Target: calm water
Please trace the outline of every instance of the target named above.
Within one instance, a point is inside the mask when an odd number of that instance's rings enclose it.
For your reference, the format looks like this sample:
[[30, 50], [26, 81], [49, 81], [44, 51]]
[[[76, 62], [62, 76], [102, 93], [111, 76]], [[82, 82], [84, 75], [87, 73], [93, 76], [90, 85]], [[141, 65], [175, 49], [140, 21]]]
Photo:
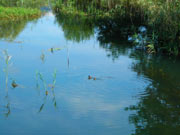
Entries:
[[[75, 18], [56, 17], [50, 12], [37, 20], [13, 23], [0, 21], [0, 26], [1, 30], [0, 35], [0, 75], [0, 80], [1, 84], [0, 91], [0, 134], [3, 135], [96, 135], [160, 135], [180, 135], [180, 61], [176, 59], [147, 55], [140, 51], [133, 49], [131, 45], [125, 41], [115, 42], [104, 29], [100, 29], [96, 26], [86, 20]], [[6, 60], [6, 58], [12, 56], [7, 65]], [[93, 79], [88, 79], [89, 74]]]

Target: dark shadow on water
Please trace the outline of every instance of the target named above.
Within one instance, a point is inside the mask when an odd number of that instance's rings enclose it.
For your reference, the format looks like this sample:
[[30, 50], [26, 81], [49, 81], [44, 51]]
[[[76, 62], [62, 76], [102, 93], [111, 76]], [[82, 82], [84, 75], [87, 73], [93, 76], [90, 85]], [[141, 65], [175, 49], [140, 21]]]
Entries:
[[180, 116], [179, 118], [180, 112], [180, 78], [179, 74], [180, 74], [179, 68], [180, 66], [180, 62], [172, 59], [168, 60], [162, 57], [154, 56], [146, 56], [148, 55], [141, 52], [134, 52], [131, 56], [132, 58], [138, 60], [131, 67], [133, 71], [137, 72], [137, 76], [142, 76], [151, 80], [151, 83], [146, 87], [144, 92], [137, 96], [139, 99], [138, 103], [127, 108], [126, 109], [130, 111], [135, 112], [129, 117], [130, 123], [134, 124], [136, 128], [133, 135], [157, 135], [161, 134], [166, 135], [179, 135], [180, 131]]
[[131, 44], [127, 42], [128, 37], [129, 35], [133, 35], [143, 23], [137, 19], [136, 23], [132, 23], [130, 19], [118, 19], [120, 18], [113, 19], [111, 18], [105, 19], [88, 16], [69, 15], [63, 14], [56, 14], [55, 12], [56, 20], [56, 21], [62, 29], [64, 33], [65, 38], [70, 41], [78, 42], [78, 43], [83, 41], [88, 40], [92, 37], [95, 37], [99, 43], [100, 47], [104, 48], [108, 53], [107, 55], [108, 57], [112, 57], [113, 60], [118, 58], [119, 55], [128, 53], [128, 50], [133, 47], [132, 46]]

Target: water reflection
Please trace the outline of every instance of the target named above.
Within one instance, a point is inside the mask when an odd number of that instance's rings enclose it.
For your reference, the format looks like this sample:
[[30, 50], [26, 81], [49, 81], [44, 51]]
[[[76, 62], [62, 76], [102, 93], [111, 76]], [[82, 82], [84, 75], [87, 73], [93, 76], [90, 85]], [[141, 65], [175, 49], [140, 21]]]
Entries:
[[[179, 62], [156, 56], [148, 55], [134, 48], [126, 42], [128, 36], [134, 28], [117, 24], [107, 21], [93, 23], [89, 20], [72, 17], [61, 16], [56, 18], [51, 13], [37, 21], [35, 28], [31, 29], [33, 22], [19, 34], [19, 38], [22, 38], [26, 41], [22, 43], [24, 49], [21, 49], [17, 46], [7, 42], [1, 48], [7, 48], [10, 52], [15, 60], [19, 73], [14, 76], [11, 85], [16, 84], [16, 80], [27, 87], [23, 90], [18, 87], [9, 92], [9, 94], [4, 94], [7, 100], [1, 99], [5, 111], [6, 116], [12, 116], [7, 120], [0, 118], [2, 122], [0, 133], [9, 132], [6, 134], [20, 134], [19, 126], [24, 133], [47, 134], [52, 133], [57, 134], [61, 133], [64, 134], [97, 135], [101, 134], [105, 135], [116, 134], [130, 135], [134, 129], [134, 134], [139, 135], [157, 135], [160, 131], [165, 134], [178, 134], [179, 130], [179, 91], [180, 85], [179, 70], [180, 64]], [[49, 69], [58, 69], [58, 73], [51, 71]], [[60, 112], [53, 108], [59, 108], [59, 104], [61, 107]], [[128, 106], [129, 112], [123, 110]], [[0, 93], [4, 93], [2, 85]], [[4, 75], [1, 79], [5, 82]], [[75, 42], [67, 42], [68, 39]], [[37, 90], [33, 90], [35, 85]], [[69, 65], [71, 59], [71, 67]], [[14, 130], [9, 130], [13, 127]], [[127, 119], [129, 118], [131, 123]]]
[[[169, 134], [178, 135], [180, 132], [180, 78], [179, 76], [180, 72], [179, 70], [180, 64], [179, 60], [172, 58], [168, 60], [167, 58], [148, 54], [143, 51], [134, 48], [131, 44], [127, 43], [128, 35], [132, 35], [136, 31], [138, 31], [139, 26], [135, 27], [134, 25], [132, 28], [131, 24], [124, 24], [120, 22], [109, 20], [100, 20], [97, 22], [89, 22], [94, 24], [91, 24], [89, 28], [94, 29], [97, 34], [97, 39], [101, 47], [105, 49], [108, 57], [110, 57], [114, 60], [119, 58], [119, 56], [125, 55], [136, 61], [131, 64], [131, 70], [137, 73], [137, 76], [142, 76], [146, 81], [146, 79], [150, 82], [141, 93], [138, 97], [138, 103], [127, 108], [130, 112], [134, 112], [129, 117], [130, 123], [134, 124], [135, 128], [133, 135], [157, 135], [161, 134], [166, 135], [171, 135]], [[63, 28], [64, 31], [70, 35], [70, 39], [66, 33], [66, 39], [76, 41], [78, 42], [86, 38], [77, 38], [77, 35], [91, 37], [86, 34], [82, 32], [85, 29], [80, 29], [79, 24], [82, 24], [81, 18], [76, 18], [66, 17], [73, 20], [69, 21], [72, 22], [78, 19], [78, 23], [72, 24], [65, 21], [61, 18], [60, 22], [64, 23], [59, 23]], [[72, 102], [80, 104], [82, 99], [76, 98]], [[81, 34], [77, 34], [78, 31]], [[87, 106], [88, 102], [86, 105], [81, 106]], [[73, 30], [71, 29], [73, 25]], [[66, 24], [68, 24], [66, 28]], [[88, 27], [88, 25], [85, 26]], [[68, 32], [65, 31], [68, 30]], [[76, 32], [73, 31], [76, 30]]]
[[[30, 18], [25, 18], [22, 20], [18, 20], [14, 21], [10, 20], [0, 20], [0, 39], [1, 39], [12, 42], [26, 27], [28, 23], [33, 22], [34, 24], [37, 23], [37, 19], [39, 18], [34, 19]], [[41, 9], [42, 12], [49, 12], [51, 10], [50, 7], [50, 0], [0, 0], [0, 5], [1, 5], [5, 7], [22, 7], [29, 8], [29, 7], [33, 8], [37, 8]], [[18, 41], [15, 43], [22, 43], [22, 41]]]
[[[0, 23], [0, 39], [3, 40], [10, 41], [10, 42], [14, 41], [17, 36], [24, 30], [29, 22], [31, 22], [36, 23], [37, 21], [36, 20], [28, 19], [23, 19], [25, 20], [15, 21], [5, 21], [1, 20]], [[18, 43], [22, 43], [22, 41], [18, 41]]]
[[90, 40], [91, 37], [95, 36], [97, 39], [100, 45], [100, 47], [104, 48], [107, 52], [107, 56], [112, 58], [113, 60], [118, 59], [118, 57], [122, 54], [128, 54], [129, 49], [133, 47], [132, 46], [131, 44], [127, 42], [128, 36], [129, 35], [131, 35], [137, 30], [136, 25], [138, 26], [142, 23], [132, 25], [131, 21], [128, 23], [124, 21], [121, 20], [123, 19], [100, 19], [89, 17], [85, 17], [73, 15], [69, 16], [71, 15], [56, 14], [56, 21], [62, 29], [64, 33], [66, 40], [75, 41], [73, 42], [78, 42], [78, 43], [85, 40]]
[[73, 41], [78, 42], [90, 39], [93, 35], [94, 37], [95, 32], [94, 27], [95, 27], [93, 21], [95, 20], [89, 19], [87, 17], [68, 15], [59, 14], [57, 15], [56, 16], [56, 21], [61, 27], [64, 33], [65, 38], [68, 40], [69, 40]]
[[180, 112], [180, 78], [179, 74], [180, 74], [179, 68], [180, 66], [180, 62], [171, 60], [168, 61], [161, 57], [156, 56], [154, 57], [150, 57], [145, 54], [140, 53], [137, 52], [132, 55], [132, 57], [138, 60], [132, 65], [132, 69], [137, 72], [139, 76], [143, 76], [151, 80], [151, 82], [145, 89], [138, 97], [140, 101], [135, 105], [130, 106], [128, 109], [134, 112], [135, 110], [135, 113], [129, 117], [131, 123], [135, 124], [136, 129], [133, 135], [145, 135], [143, 134], [152, 135], [157, 135], [161, 134], [166, 135], [171, 135], [169, 134], [178, 135], [180, 132], [180, 116], [179, 118]]
[[4, 113], [5, 117], [8, 117], [11, 113], [11, 105], [8, 92], [8, 89], [9, 85], [8, 87], [9, 74], [9, 70], [11, 63], [10, 63], [12, 56], [9, 55], [7, 50], [4, 50], [3, 52], [5, 64], [4, 73], [5, 71], [5, 103], [6, 101], [5, 105], [4, 109], [5, 107], [5, 112]]

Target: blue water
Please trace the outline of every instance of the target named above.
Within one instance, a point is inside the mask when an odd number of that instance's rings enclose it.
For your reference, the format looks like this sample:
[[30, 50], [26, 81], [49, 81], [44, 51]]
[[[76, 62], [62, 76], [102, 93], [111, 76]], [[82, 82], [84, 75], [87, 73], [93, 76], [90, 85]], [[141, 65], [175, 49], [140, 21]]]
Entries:
[[[127, 108], [133, 105], [137, 105], [141, 101], [141, 97], [150, 95], [146, 91], [147, 87], [154, 82], [160, 83], [151, 76], [144, 72], [151, 69], [151, 66], [144, 70], [143, 65], [140, 65], [140, 72], [136, 70], [136, 64], [141, 63], [141, 59], [131, 55], [132, 49], [127, 47], [126, 53], [120, 53], [115, 60], [109, 55], [110, 49], [104, 49], [99, 42], [96, 34], [92, 35], [88, 40], [84, 40], [80, 42], [69, 40], [64, 36], [63, 28], [56, 21], [56, 17], [51, 13], [49, 13], [35, 21], [28, 22], [25, 27], [12, 42], [7, 41], [3, 39], [0, 42], [0, 53], [1, 57], [0, 62], [0, 80], [1, 84], [0, 91], [0, 134], [3, 135], [130, 135], [136, 132], [137, 126], [130, 121], [131, 114], [136, 114], [136, 110], [127, 110]], [[8, 65], [8, 75], [5, 74], [4, 70], [7, 66], [4, 59], [3, 50], [7, 50], [11, 58]], [[174, 70], [175, 74], [167, 72], [163, 73], [173, 76], [170, 81], [174, 79], [179, 72], [180, 65], [177, 61]], [[51, 89], [53, 82], [55, 71], [57, 71], [55, 80], [54, 95]], [[37, 73], [40, 73], [43, 77], [47, 90], [45, 90], [43, 82], [39, 75], [37, 78]], [[15, 88], [12, 87], [13, 79], [19, 85]], [[176, 87], [176, 92], [179, 92], [179, 83]], [[87, 79], [89, 75], [97, 79]], [[157, 103], [152, 102], [155, 108]], [[8, 77], [7, 87], [6, 85], [6, 79]], [[39, 84], [39, 89], [35, 86]], [[158, 69], [160, 67], [152, 67]], [[148, 133], [142, 135], [150, 135]], [[50, 51], [53, 47], [53, 52]], [[44, 104], [43, 108], [40, 107]]]

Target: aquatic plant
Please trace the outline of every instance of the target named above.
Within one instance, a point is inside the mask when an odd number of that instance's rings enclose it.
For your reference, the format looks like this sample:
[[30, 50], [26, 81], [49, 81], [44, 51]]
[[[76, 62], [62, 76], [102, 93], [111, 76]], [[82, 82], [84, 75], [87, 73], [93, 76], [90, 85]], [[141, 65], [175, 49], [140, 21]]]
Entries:
[[5, 86], [6, 91], [6, 95], [5, 98], [7, 103], [5, 107], [6, 111], [4, 114], [6, 118], [7, 117], [10, 115], [11, 111], [10, 102], [8, 92], [8, 83], [9, 69], [10, 61], [12, 57], [12, 56], [9, 55], [7, 50], [3, 50], [4, 59], [5, 61], [5, 65], [6, 65], [4, 69], [5, 75], [5, 80], [6, 88]]
[[54, 51], [60, 51], [62, 49], [60, 48], [56, 48], [52, 47], [49, 49], [47, 50], [50, 51], [52, 53], [54, 53]]
[[45, 55], [42, 51], [42, 53], [40, 57], [41, 60], [44, 64], [45, 59]]
[[40, 79], [42, 81], [45, 92], [45, 96], [43, 100], [44, 100], [42, 106], [41, 104], [40, 108], [38, 112], [40, 113], [43, 109], [46, 103], [47, 97], [48, 96], [47, 92], [48, 94], [47, 85], [44, 79], [42, 74], [40, 72], [36, 71], [36, 87], [39, 91], [40, 94], [40, 88], [38, 80]]
[[52, 99], [55, 109], [57, 106], [56, 98], [54, 90], [56, 82], [56, 78], [57, 72], [58, 71], [54, 70], [53, 77], [53, 83], [51, 87], [51, 90], [53, 94], [53, 101]]
[[6, 84], [6, 88], [8, 91], [7, 87], [8, 83], [8, 72], [10, 61], [12, 57], [12, 56], [9, 55], [7, 50], [4, 50], [3, 52], [6, 66], [4, 69], [4, 71], [6, 75], [5, 84]]
[[[42, 105], [40, 107], [39, 111], [40, 113], [43, 109], [47, 101], [47, 99], [48, 95], [52, 93], [53, 98], [52, 99], [53, 104], [56, 109], [57, 105], [56, 98], [54, 90], [56, 83], [56, 79], [57, 71], [55, 70], [54, 69], [53, 78], [52, 84], [47, 85], [46, 81], [45, 81], [43, 76], [42, 73], [41, 73], [37, 71], [36, 72], [36, 82], [37, 80], [36, 86], [39, 90], [40, 88], [40, 86], [38, 80], [40, 79], [42, 81], [44, 88], [45, 92], [45, 96], [43, 100], [44, 100]], [[51, 93], [47, 90], [49, 90], [50, 87]]]
[[47, 86], [46, 81], [45, 81], [43, 76], [42, 73], [38, 72], [39, 79], [42, 81], [44, 88], [45, 91], [47, 91]]
[[6, 111], [4, 114], [7, 119], [11, 113], [10, 103], [9, 101], [5, 107]]
[[155, 45], [157, 44], [157, 38], [153, 33], [153, 36], [152, 37], [148, 37], [147, 29], [143, 26], [142, 26], [138, 28], [140, 29], [139, 30], [138, 33], [137, 33], [132, 36], [130, 36], [128, 37], [128, 41], [133, 42], [135, 44], [135, 48], [141, 50], [147, 50], [148, 53], [155, 53], [156, 51]]

